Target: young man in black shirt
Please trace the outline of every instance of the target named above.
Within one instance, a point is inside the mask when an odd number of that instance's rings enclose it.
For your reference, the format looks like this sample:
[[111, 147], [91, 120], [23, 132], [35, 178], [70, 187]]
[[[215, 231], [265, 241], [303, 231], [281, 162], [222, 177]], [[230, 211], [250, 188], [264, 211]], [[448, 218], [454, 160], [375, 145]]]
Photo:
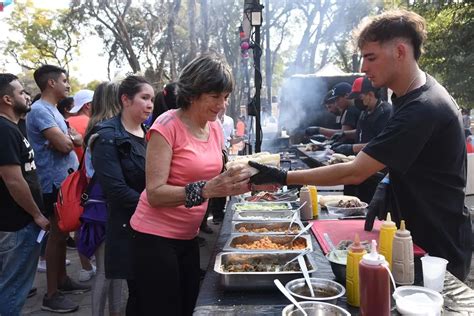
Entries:
[[388, 102], [383, 101], [380, 97], [380, 89], [373, 87], [368, 77], [364, 76], [356, 79], [353, 84], [351, 93], [348, 95], [347, 99], [355, 99], [361, 101], [365, 109], [361, 113], [357, 122], [357, 126], [356, 130], [345, 132], [346, 137], [354, 140], [354, 144], [342, 144], [332, 149], [337, 153], [341, 153], [347, 156], [356, 154], [362, 150], [365, 145], [382, 131], [386, 125], [391, 115], [392, 107]]
[[327, 110], [336, 115], [340, 114], [340, 119], [341, 129], [339, 130], [326, 128], [315, 126], [308, 127], [305, 132], [309, 136], [317, 134], [321, 134], [327, 137], [341, 139], [346, 131], [354, 131], [357, 126], [357, 122], [360, 115], [360, 109], [353, 105], [353, 101], [348, 99], [347, 97], [351, 91], [351, 85], [346, 82], [340, 82], [335, 85], [327, 94], [324, 100]]
[[0, 73], [0, 136], [0, 200], [0, 315], [19, 315], [33, 283], [38, 260], [40, 247], [36, 240], [41, 229], [49, 230], [49, 221], [41, 214], [42, 200], [41, 189], [36, 173], [33, 149], [18, 127], [18, 123], [21, 117], [31, 109], [26, 98], [25, 91], [17, 77], [11, 74]]
[[392, 192], [391, 207], [397, 222], [404, 218], [415, 242], [431, 255], [449, 259], [448, 270], [458, 278], [464, 281], [470, 270], [472, 250], [470, 214], [464, 206], [466, 178], [466, 149], [460, 108], [446, 90], [433, 78], [419, 69], [417, 62], [421, 54], [422, 45], [426, 38], [426, 21], [414, 12], [403, 10], [386, 11], [372, 18], [359, 27], [358, 44], [363, 56], [362, 69], [375, 87], [387, 87], [393, 90], [393, 115], [382, 132], [372, 140], [352, 162], [307, 170], [287, 172], [283, 170], [249, 162], [261, 171], [250, 180], [257, 184], [273, 182], [292, 184], [334, 185], [339, 184], [358, 184], [385, 167], [389, 169]]

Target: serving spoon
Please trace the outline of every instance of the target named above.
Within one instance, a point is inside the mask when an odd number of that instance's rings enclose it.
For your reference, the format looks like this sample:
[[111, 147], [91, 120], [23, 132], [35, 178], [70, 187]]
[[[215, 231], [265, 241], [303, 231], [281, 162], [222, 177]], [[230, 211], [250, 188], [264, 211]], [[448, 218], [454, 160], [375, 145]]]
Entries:
[[310, 291], [312, 297], [314, 297], [315, 296], [313, 288], [311, 282], [310, 278], [304, 257], [298, 257], [298, 262], [300, 266], [302, 272]]
[[297, 209], [293, 210], [292, 209], [293, 214], [290, 224], [288, 228], [288, 231], [291, 232], [291, 227], [292, 225], [295, 221], [297, 217], [298, 211], [304, 207], [306, 205], [307, 201], [304, 201]]
[[298, 234], [289, 242], [286, 244], [290, 244], [290, 249], [292, 248], [293, 244], [294, 241], [299, 237], [306, 232], [313, 226], [314, 222], [310, 222], [307, 226], [302, 229], [299, 234]]
[[304, 309], [302, 307], [291, 294], [287, 291], [283, 285], [278, 279], [274, 279], [274, 282], [275, 284], [278, 288], [294, 305], [302, 312], [304, 316], [308, 316], [308, 315]]

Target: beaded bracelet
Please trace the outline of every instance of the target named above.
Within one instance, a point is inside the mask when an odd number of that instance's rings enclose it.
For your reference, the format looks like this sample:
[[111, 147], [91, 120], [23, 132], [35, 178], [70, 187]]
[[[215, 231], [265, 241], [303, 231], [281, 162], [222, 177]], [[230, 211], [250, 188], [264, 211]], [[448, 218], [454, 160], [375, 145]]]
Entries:
[[198, 181], [196, 182], [190, 183], [185, 186], [185, 207], [187, 208], [191, 208], [191, 207], [200, 205], [206, 200], [202, 195], [202, 190], [206, 183], [206, 181]]

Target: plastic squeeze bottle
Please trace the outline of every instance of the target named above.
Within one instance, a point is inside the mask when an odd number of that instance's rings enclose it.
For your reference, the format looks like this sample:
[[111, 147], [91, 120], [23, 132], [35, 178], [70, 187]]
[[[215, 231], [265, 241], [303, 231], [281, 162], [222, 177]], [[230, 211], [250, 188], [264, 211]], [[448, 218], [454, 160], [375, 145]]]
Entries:
[[301, 204], [305, 202], [307, 203], [301, 208], [300, 213], [301, 220], [308, 220], [312, 219], [312, 212], [311, 199], [310, 192], [307, 186], [303, 186], [300, 190], [300, 202]]
[[388, 211], [386, 219], [382, 224], [379, 237], [379, 250], [380, 254], [384, 256], [386, 260], [389, 264], [390, 269], [392, 269], [392, 251], [393, 241], [397, 228], [395, 224], [391, 219], [390, 213]]
[[308, 186], [309, 192], [310, 190], [312, 209], [312, 216], [313, 218], [317, 218], [319, 214], [318, 203], [318, 194], [316, 186]]
[[414, 283], [414, 261], [413, 244], [411, 235], [409, 230], [406, 230], [405, 226], [405, 222], [403, 219], [401, 222], [400, 229], [396, 233], [394, 237], [393, 243], [392, 262], [392, 273], [396, 284], [405, 285], [410, 285]]
[[360, 243], [359, 235], [355, 234], [354, 241], [348, 249], [347, 261], [346, 272], [346, 282], [347, 300], [348, 304], [358, 307], [360, 306], [359, 278], [359, 263], [364, 255], [366, 254], [365, 248]]
[[383, 255], [378, 254], [376, 248], [376, 241], [372, 239], [371, 250], [370, 254], [365, 254], [359, 264], [359, 278], [360, 282], [359, 286], [360, 294], [360, 314], [363, 316], [389, 316], [391, 308], [390, 293], [390, 283], [389, 270], [382, 265], [389, 266]]

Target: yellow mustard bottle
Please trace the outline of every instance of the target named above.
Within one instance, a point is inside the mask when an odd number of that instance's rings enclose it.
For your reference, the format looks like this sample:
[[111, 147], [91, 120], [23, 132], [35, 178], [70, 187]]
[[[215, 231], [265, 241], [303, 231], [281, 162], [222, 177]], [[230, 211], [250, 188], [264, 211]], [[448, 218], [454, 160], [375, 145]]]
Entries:
[[394, 238], [397, 228], [395, 224], [391, 219], [390, 211], [389, 213], [388, 211], [386, 219], [382, 224], [379, 237], [379, 253], [384, 256], [386, 260], [389, 264], [390, 270], [392, 269], [392, 256], [393, 242]]
[[348, 249], [347, 261], [346, 272], [346, 282], [347, 300], [348, 304], [356, 307], [360, 306], [359, 278], [359, 263], [366, 252], [365, 248], [361, 245], [359, 235], [355, 234], [354, 242], [352, 244]]
[[308, 188], [310, 192], [312, 208], [312, 214], [313, 218], [317, 218], [319, 214], [318, 203], [318, 194], [316, 186], [308, 186]]

